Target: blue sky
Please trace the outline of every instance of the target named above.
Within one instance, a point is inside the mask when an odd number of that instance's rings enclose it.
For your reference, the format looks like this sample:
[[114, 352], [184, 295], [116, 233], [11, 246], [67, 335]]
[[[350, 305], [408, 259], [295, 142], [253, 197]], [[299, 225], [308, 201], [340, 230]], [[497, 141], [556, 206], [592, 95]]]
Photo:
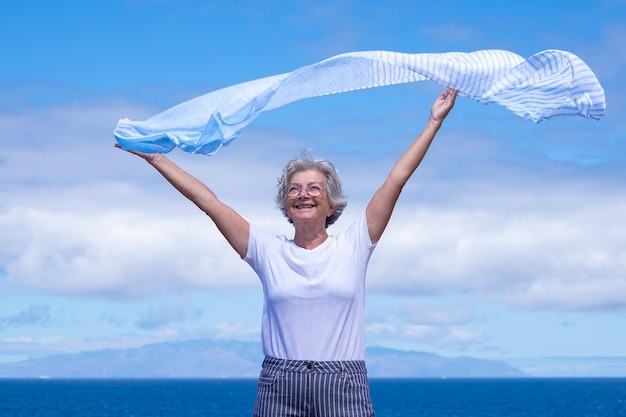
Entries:
[[[581, 57], [596, 74], [606, 91], [607, 113], [601, 121], [567, 117], [534, 125], [498, 107], [487, 107], [461, 96], [420, 169], [405, 189], [393, 219], [370, 263], [366, 312], [368, 344], [457, 356], [504, 359], [535, 375], [626, 375], [626, 129], [623, 72], [626, 68], [626, 1], [429, 2], [407, 1], [228, 2], [155, 0], [57, 1], [46, 4], [28, 0], [0, 5], [0, 46], [4, 56], [0, 69], [0, 326], [0, 363], [59, 353], [140, 346], [146, 343], [204, 337], [220, 339], [259, 340], [262, 299], [257, 278], [226, 244], [206, 217], [181, 197], [142, 161], [113, 148], [113, 130], [119, 118], [144, 119], [177, 103], [221, 87], [292, 70], [347, 51], [382, 50], [415, 53], [506, 49], [526, 57], [549, 48], [569, 51]], [[274, 184], [285, 162], [305, 148], [336, 163], [351, 203], [331, 233], [341, 230], [359, 214], [396, 159], [422, 127], [440, 87], [430, 81], [306, 100], [261, 115], [236, 141], [212, 157], [173, 152], [169, 156], [203, 181], [249, 220], [275, 232], [291, 235], [291, 227], [273, 205]]]

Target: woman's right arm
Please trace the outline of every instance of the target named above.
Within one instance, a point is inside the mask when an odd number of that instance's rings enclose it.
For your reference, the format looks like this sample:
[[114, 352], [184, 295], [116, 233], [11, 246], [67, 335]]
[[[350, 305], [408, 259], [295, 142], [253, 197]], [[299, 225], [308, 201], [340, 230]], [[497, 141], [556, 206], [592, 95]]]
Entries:
[[131, 151], [130, 152], [141, 157], [151, 165], [182, 194], [208, 215], [229, 243], [243, 259], [247, 254], [250, 226], [248, 222], [229, 206], [220, 201], [214, 193], [203, 183], [182, 169], [162, 154], [148, 154]]

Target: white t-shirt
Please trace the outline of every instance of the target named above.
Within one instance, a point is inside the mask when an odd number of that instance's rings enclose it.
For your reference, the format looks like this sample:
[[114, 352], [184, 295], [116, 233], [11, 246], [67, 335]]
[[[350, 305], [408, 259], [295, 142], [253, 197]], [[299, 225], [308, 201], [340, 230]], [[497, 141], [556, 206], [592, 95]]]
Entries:
[[262, 342], [264, 355], [282, 359], [326, 361], [333, 360], [363, 360], [365, 352], [364, 291], [367, 265], [375, 245], [370, 240], [364, 212], [346, 231], [334, 236], [329, 236], [325, 242], [311, 250], [303, 249], [284, 236], [274, 236], [251, 224], [248, 251], [245, 260], [257, 273], [263, 285], [264, 299], [262, 326]]

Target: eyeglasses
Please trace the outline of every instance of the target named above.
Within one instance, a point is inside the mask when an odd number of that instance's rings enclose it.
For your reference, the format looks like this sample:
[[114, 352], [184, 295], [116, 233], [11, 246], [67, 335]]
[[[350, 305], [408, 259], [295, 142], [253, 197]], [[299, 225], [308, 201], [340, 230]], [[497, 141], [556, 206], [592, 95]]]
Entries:
[[[325, 189], [323, 186], [317, 183], [311, 183], [306, 186], [306, 190], [307, 194], [311, 197], [318, 197], [322, 194]], [[302, 185], [298, 184], [288, 184], [286, 188], [286, 193], [288, 197], [297, 197], [301, 194], [302, 190]]]

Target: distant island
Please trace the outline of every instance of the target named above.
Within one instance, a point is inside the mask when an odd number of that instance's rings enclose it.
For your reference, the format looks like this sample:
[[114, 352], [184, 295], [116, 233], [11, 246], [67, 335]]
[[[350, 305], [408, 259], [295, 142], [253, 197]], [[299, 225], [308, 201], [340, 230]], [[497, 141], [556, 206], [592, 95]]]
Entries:
[[[260, 343], [254, 342], [218, 341], [206, 339], [149, 344], [139, 348], [125, 349], [110, 349], [27, 359], [19, 362], [0, 364], [0, 378], [223, 378], [254, 378], [258, 376], [263, 358]], [[448, 358], [429, 353], [372, 347], [366, 349], [367, 372], [371, 378], [470, 378], [493, 377], [521, 377], [525, 376], [520, 370], [500, 361], [463, 357]]]

